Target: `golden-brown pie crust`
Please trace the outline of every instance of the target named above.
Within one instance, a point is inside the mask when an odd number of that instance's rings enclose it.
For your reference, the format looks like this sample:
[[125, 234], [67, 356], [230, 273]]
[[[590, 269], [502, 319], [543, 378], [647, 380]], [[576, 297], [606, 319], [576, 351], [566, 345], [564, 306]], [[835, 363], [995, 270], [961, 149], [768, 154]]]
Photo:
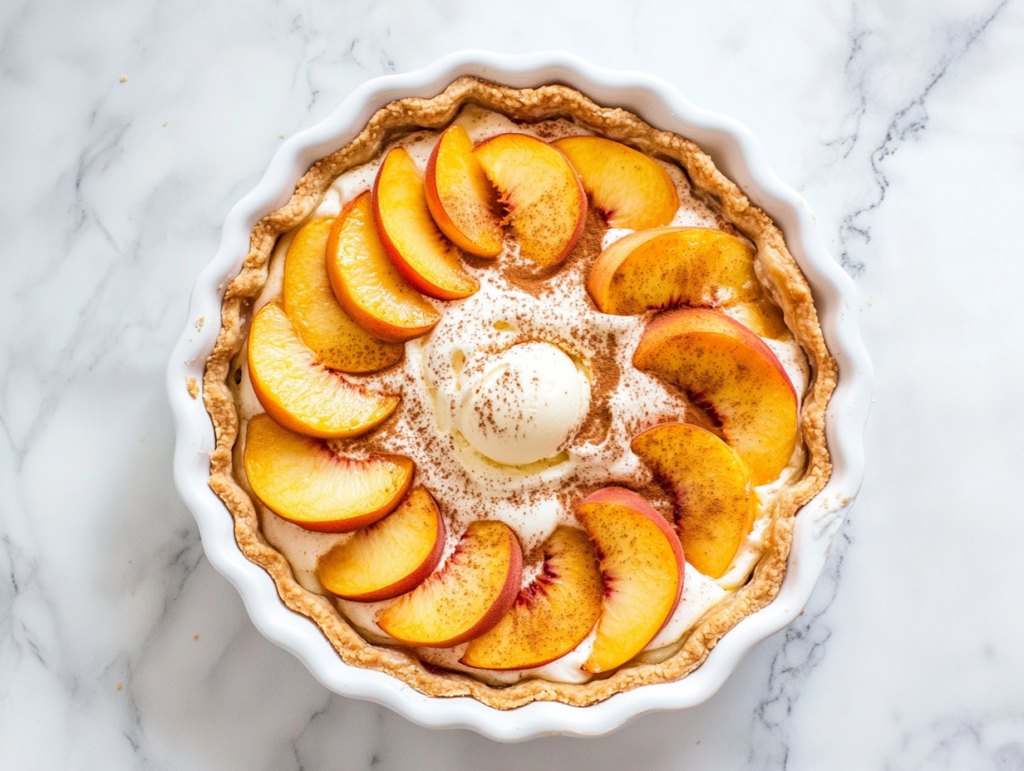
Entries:
[[[234, 516], [236, 542], [248, 559], [267, 570], [287, 607], [314, 620], [347, 664], [388, 673], [425, 694], [438, 697], [469, 696], [497, 709], [510, 709], [543, 699], [583, 707], [642, 685], [673, 681], [693, 671], [728, 630], [775, 598], [784, 577], [796, 511], [824, 487], [832, 471], [825, 439], [825, 407], [836, 383], [837, 367], [825, 345], [809, 287], [773, 221], [716, 168], [711, 158], [690, 140], [655, 129], [624, 109], [601, 107], [570, 87], [553, 85], [532, 89], [516, 89], [470, 77], [461, 77], [432, 99], [410, 98], [396, 101], [379, 110], [351, 143], [314, 164], [299, 181], [288, 204], [259, 221], [251, 233], [250, 249], [240, 273], [228, 284], [222, 307], [220, 333], [205, 366], [203, 397], [215, 429], [216, 445], [210, 456], [210, 485]], [[803, 403], [800, 428], [808, 454], [805, 473], [783, 491], [772, 506], [763, 554], [747, 584], [714, 608], [659, 662], [638, 660], [603, 678], [577, 685], [534, 679], [503, 687], [490, 686], [469, 676], [431, 667], [408, 651], [371, 644], [353, 630], [328, 598], [309, 592], [298, 584], [287, 561], [263, 536], [254, 502], [234, 477], [233, 452], [240, 420], [228, 381], [232, 361], [245, 343], [252, 304], [267, 280], [269, 260], [278, 237], [298, 225], [312, 213], [333, 181], [344, 171], [374, 159], [388, 143], [413, 130], [445, 128], [466, 103], [476, 104], [523, 122], [565, 118], [597, 134], [626, 143], [654, 157], [674, 162], [685, 168], [695, 191], [757, 246], [757, 273], [784, 311], [786, 322], [808, 357], [813, 375]]]

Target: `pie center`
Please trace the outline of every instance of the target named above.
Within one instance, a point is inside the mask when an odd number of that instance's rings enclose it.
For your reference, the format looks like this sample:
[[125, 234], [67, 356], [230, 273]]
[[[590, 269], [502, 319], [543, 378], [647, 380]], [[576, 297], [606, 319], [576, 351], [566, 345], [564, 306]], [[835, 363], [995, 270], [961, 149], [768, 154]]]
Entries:
[[570, 442], [589, 408], [589, 388], [585, 378], [572, 359], [557, 346], [544, 342], [525, 342], [498, 353], [478, 355], [463, 370], [461, 380], [462, 397], [457, 408], [457, 424], [466, 441], [479, 453], [497, 463], [520, 466], [555, 457]]

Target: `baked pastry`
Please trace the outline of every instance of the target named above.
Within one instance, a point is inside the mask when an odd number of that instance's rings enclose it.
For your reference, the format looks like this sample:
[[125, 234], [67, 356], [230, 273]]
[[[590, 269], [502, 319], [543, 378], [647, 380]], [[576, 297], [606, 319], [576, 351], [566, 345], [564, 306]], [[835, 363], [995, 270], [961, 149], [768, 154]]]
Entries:
[[[773, 599], [784, 576], [794, 516], [830, 476], [823, 415], [837, 372], [822, 338], [810, 292], [775, 225], [692, 143], [560, 85], [522, 90], [462, 77], [433, 99], [403, 99], [378, 111], [355, 141], [311, 167], [287, 205], [256, 224], [243, 270], [227, 288], [218, 343], [208, 359], [203, 394], [216, 431], [209, 483], [233, 514], [239, 548], [271, 574], [286, 605], [316, 622], [347, 664], [385, 671], [430, 696], [468, 695], [502, 710], [545, 699], [583, 706], [637, 686], [680, 679], [694, 669], [729, 628]], [[548, 169], [540, 183], [526, 171], [538, 163]]]

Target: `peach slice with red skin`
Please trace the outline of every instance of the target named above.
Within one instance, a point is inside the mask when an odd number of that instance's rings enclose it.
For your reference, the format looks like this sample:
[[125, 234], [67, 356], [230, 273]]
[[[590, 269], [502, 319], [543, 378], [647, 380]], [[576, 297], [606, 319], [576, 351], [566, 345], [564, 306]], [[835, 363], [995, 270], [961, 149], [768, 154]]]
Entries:
[[333, 292], [326, 267], [326, 245], [335, 218], [312, 220], [301, 227], [289, 247], [285, 263], [283, 285], [283, 307], [303, 341], [324, 366], [347, 373], [370, 373], [392, 366], [400, 361], [404, 350], [401, 344], [384, 342], [372, 336], [353, 321], [340, 306]]
[[577, 507], [576, 516], [587, 532], [596, 549], [605, 584], [605, 594], [593, 649], [582, 669], [595, 674], [610, 671], [634, 658], [657, 634], [674, 612], [682, 593], [685, 565], [684, 554], [677, 535], [661, 514], [636, 493], [621, 487], [606, 487], [589, 496]]
[[503, 248], [502, 218], [496, 190], [490, 183], [478, 159], [473, 152], [473, 145], [465, 129], [458, 125], [452, 125], [443, 132], [429, 159], [424, 180], [427, 204], [437, 226], [454, 244], [467, 253], [482, 257], [496, 257]]
[[609, 227], [639, 230], [667, 225], [672, 221], [679, 206], [679, 199], [674, 182], [666, 170], [652, 158], [622, 143], [596, 136], [579, 136], [561, 139], [553, 143], [567, 156], [579, 176], [585, 190], [590, 196], [593, 206], [603, 213]]
[[747, 242], [724, 231], [707, 228], [659, 227], [633, 233], [614, 243], [601, 253], [591, 268], [587, 281], [587, 290], [602, 313], [618, 315], [635, 315], [651, 309], [666, 310], [683, 306], [708, 308], [735, 307], [758, 333], [775, 338], [788, 334], [780, 312], [767, 296], [754, 271], [755, 248]]
[[328, 238], [326, 260], [328, 274], [335, 295], [345, 312], [360, 326], [372, 335], [389, 342], [401, 342], [427, 334], [440, 319], [438, 310], [403, 278], [386, 252], [377, 232], [372, 213], [371, 194], [367, 191], [350, 202], [336, 219]]
[[470, 642], [460, 662], [472, 667], [496, 670], [524, 669], [541, 666], [561, 657], [573, 650], [587, 637], [601, 613], [604, 586], [596, 554], [585, 532], [577, 528], [560, 526], [543, 545], [544, 561], [540, 572], [530, 585], [521, 590], [514, 604], [493, 629]]
[[433, 572], [442, 556], [445, 540], [445, 525], [436, 504], [426, 489], [419, 487], [413, 489], [393, 512], [370, 526], [356, 531], [350, 539], [334, 547], [317, 560], [317, 575], [322, 585], [333, 594], [344, 599], [367, 602], [389, 599], [411, 591]]
[[501, 522], [480, 520], [471, 523], [441, 570], [431, 575], [415, 589], [399, 598], [396, 603], [383, 611], [377, 621], [378, 626], [392, 637], [408, 645], [428, 647], [450, 647], [477, 637], [494, 627], [511, 606], [519, 592], [522, 574], [522, 553], [517, 537], [509, 527]]
[[335, 438], [356, 436], [374, 428], [391, 415], [400, 401], [397, 397], [376, 393], [350, 383], [340, 374], [322, 365], [310, 349], [301, 339], [283, 310], [272, 302], [264, 307], [254, 316], [248, 341], [248, 371], [254, 392], [267, 413], [283, 426], [295, 432], [322, 438]]
[[724, 439], [748, 465], [754, 486], [774, 481], [790, 461], [797, 440], [798, 403], [793, 385], [778, 358], [759, 337], [741, 324], [713, 310], [689, 309], [670, 312], [656, 317], [646, 329], [633, 355], [634, 366], [643, 371], [650, 372], [680, 388], [699, 406], [707, 410], [720, 424]]
[[437, 227], [428, 208], [422, 175], [406, 149], [400, 147], [390, 150], [381, 165], [372, 190], [371, 203], [378, 234], [385, 250], [399, 272], [413, 287], [430, 296], [444, 300], [461, 299], [479, 290], [479, 282], [462, 268], [459, 252]]
[[500, 201], [508, 213], [507, 218], [519, 240], [521, 256], [545, 267], [559, 264], [567, 257], [582, 235], [587, 211], [587, 197], [575, 171], [564, 154], [553, 145], [525, 134], [505, 133], [479, 144], [473, 151], [488, 178], [500, 194]]
[[321, 532], [347, 532], [369, 525], [390, 513], [404, 496], [413, 476], [414, 465], [412, 459], [396, 455], [382, 455], [361, 459], [348, 458], [337, 453], [323, 441], [296, 434], [280, 426], [265, 413], [254, 417], [248, 422], [243, 459], [247, 480], [256, 496], [276, 514], [306, 529]]
[[743, 539], [750, 530], [756, 511], [756, 503], [747, 466], [735, 451], [713, 433], [690, 424], [674, 422], [657, 425], [632, 439], [631, 450], [651, 467], [656, 477], [669, 488], [676, 501], [676, 529], [688, 561], [702, 574], [717, 579], [726, 573]]

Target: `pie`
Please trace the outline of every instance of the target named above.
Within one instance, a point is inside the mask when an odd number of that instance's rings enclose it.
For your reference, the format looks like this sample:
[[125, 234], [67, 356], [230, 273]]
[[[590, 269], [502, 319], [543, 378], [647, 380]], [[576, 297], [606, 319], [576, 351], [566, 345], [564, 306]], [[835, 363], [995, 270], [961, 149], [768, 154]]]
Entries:
[[585, 707], [632, 688], [685, 678], [734, 625], [775, 598], [785, 574], [794, 518], [832, 473], [825, 440], [825, 408], [836, 381], [836, 366], [824, 343], [809, 288], [775, 224], [693, 143], [559, 84], [524, 90], [463, 76], [436, 97], [400, 99], [377, 112], [354, 141], [310, 167], [287, 204], [257, 223], [242, 270], [227, 286], [217, 344], [207, 360], [203, 396], [216, 433], [209, 484], [234, 516], [236, 541], [246, 557], [269, 572], [285, 605], [315, 622], [346, 664], [385, 672], [431, 697], [468, 696], [502, 710], [545, 699]]

